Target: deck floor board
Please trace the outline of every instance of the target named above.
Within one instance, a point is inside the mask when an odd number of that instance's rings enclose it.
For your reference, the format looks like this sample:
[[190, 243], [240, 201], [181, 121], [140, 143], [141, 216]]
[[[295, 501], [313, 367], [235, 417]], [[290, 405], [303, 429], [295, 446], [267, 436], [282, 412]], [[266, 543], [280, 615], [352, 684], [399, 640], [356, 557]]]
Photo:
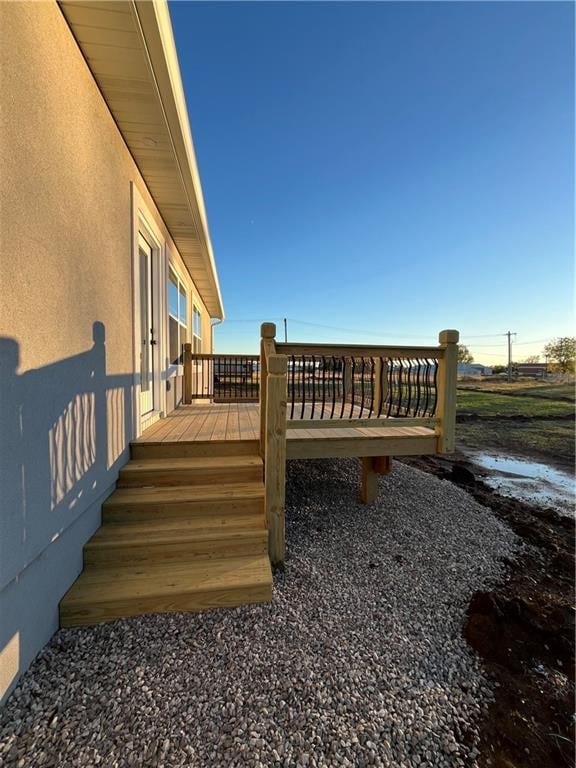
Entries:
[[[259, 403], [213, 403], [205, 402], [188, 405], [183, 405], [150, 427], [136, 442], [147, 443], [209, 442], [228, 441], [258, 441], [260, 428]], [[309, 444], [314, 455], [330, 455], [333, 450], [342, 455], [366, 455], [366, 446], [371, 445], [367, 450], [375, 456], [379, 445], [383, 448], [382, 455], [386, 455], [385, 443], [404, 446], [396, 449], [408, 454], [435, 453], [435, 433], [433, 428], [422, 426], [402, 426], [401, 419], [393, 419], [390, 426], [368, 426], [324, 427], [286, 430], [289, 445], [288, 455], [306, 454], [305, 442]], [[303, 418], [312, 419], [311, 405], [306, 403]], [[320, 421], [321, 409], [315, 408], [314, 417]], [[294, 414], [301, 415], [301, 404], [297, 403]], [[354, 416], [359, 419], [360, 409], [354, 408]], [[324, 453], [322, 445], [327, 446]], [[331, 415], [325, 411], [325, 417]]]

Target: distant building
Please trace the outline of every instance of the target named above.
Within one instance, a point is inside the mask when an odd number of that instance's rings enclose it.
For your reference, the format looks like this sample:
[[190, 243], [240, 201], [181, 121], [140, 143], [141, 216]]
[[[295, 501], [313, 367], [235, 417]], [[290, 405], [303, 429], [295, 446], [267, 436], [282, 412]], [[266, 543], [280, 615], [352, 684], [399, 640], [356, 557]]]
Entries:
[[492, 375], [492, 368], [476, 363], [459, 363], [457, 369], [458, 377], [475, 377], [488, 376]]
[[514, 366], [514, 371], [516, 375], [521, 376], [544, 377], [547, 373], [547, 363], [516, 363]]

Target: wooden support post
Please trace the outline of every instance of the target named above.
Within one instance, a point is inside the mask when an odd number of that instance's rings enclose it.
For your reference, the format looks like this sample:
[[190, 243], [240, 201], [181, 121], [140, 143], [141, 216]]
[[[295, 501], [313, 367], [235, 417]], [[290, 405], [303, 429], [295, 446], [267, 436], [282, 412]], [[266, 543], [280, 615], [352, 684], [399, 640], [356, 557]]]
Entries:
[[376, 500], [378, 493], [378, 480], [374, 465], [374, 457], [367, 456], [369, 457], [362, 457], [362, 473], [361, 496], [361, 501], [366, 504], [372, 503]]
[[438, 453], [453, 453], [455, 448], [456, 405], [457, 389], [457, 365], [459, 332], [455, 330], [445, 330], [440, 332], [439, 339], [440, 346], [444, 349], [444, 354], [439, 363], [437, 386], [437, 404], [436, 415], [439, 421], [438, 434]]
[[392, 460], [392, 456], [374, 456], [373, 459], [373, 468], [377, 475], [385, 475], [389, 474], [391, 470]]
[[269, 555], [273, 565], [283, 564], [285, 557], [285, 486], [286, 464], [286, 411], [287, 389], [287, 356], [272, 354], [268, 358], [266, 405], [266, 425], [264, 462], [266, 515], [269, 535]]
[[183, 400], [185, 404], [192, 404], [192, 347], [191, 343], [185, 343], [183, 346], [183, 356], [184, 378], [184, 385]]
[[270, 354], [275, 352], [275, 346], [274, 342], [276, 331], [276, 325], [273, 323], [262, 323], [261, 328], [260, 357], [260, 378], [259, 395], [260, 417], [260, 451], [262, 458], [264, 458], [265, 446], [266, 424], [267, 381], [268, 373], [267, 358]]

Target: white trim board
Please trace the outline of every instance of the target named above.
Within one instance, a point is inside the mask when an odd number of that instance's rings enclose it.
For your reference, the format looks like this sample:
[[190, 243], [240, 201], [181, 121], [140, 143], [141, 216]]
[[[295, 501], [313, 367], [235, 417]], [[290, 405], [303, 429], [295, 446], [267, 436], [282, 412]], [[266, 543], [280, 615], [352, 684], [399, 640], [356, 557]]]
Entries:
[[[134, 393], [133, 408], [135, 437], [140, 436], [144, 430], [166, 413], [166, 400], [165, 381], [167, 373], [167, 317], [166, 294], [167, 264], [165, 240], [136, 186], [132, 181], [131, 185], [132, 193], [132, 303]], [[151, 245], [153, 252], [152, 274], [153, 290], [153, 326], [156, 342], [153, 353], [154, 369], [154, 397], [153, 410], [144, 417], [141, 416], [140, 405], [140, 283], [138, 249], [138, 237], [140, 232]]]

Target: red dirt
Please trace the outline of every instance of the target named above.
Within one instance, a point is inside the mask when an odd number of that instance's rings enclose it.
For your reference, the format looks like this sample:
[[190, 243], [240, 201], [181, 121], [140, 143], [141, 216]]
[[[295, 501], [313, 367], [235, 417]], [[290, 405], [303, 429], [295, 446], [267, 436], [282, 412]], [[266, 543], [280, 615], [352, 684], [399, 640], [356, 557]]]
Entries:
[[423, 457], [404, 459], [405, 463], [457, 483], [506, 522], [530, 547], [524, 556], [511, 563], [507, 581], [493, 592], [475, 593], [470, 604], [463, 635], [482, 658], [485, 668], [495, 684], [496, 697], [482, 726], [479, 765], [494, 768], [560, 768], [574, 765], [574, 681], [575, 677], [574, 656], [574, 521], [549, 509], [537, 507], [503, 497], [475, 478], [476, 467], [460, 455], [451, 460], [441, 457]]

